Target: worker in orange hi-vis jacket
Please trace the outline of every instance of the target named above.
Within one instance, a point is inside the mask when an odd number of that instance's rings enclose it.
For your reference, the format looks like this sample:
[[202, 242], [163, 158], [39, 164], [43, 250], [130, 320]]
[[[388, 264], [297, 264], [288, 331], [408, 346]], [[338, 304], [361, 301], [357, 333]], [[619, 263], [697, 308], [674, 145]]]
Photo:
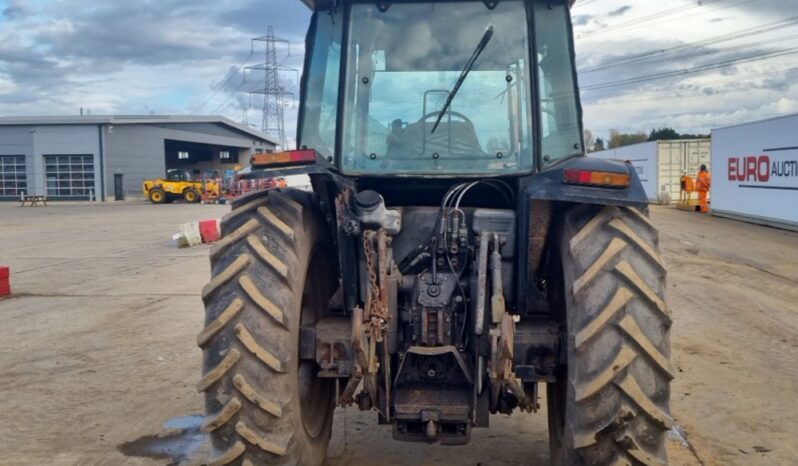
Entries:
[[699, 194], [700, 212], [705, 213], [709, 213], [708, 194], [711, 188], [711, 176], [707, 169], [706, 165], [701, 165], [699, 173], [697, 177], [696, 188]]

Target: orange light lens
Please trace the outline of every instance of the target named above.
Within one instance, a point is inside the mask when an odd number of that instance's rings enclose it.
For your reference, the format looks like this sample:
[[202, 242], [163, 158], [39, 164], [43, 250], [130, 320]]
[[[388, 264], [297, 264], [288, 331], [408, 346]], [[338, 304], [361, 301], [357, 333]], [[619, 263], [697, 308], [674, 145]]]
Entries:
[[590, 186], [625, 188], [629, 187], [631, 183], [631, 176], [627, 173], [623, 173], [599, 171], [595, 171], [579, 169], [566, 169], [564, 172], [564, 182], [571, 184], [576, 184]]
[[287, 165], [311, 163], [315, 162], [316, 158], [316, 154], [314, 150], [295, 150], [293, 151], [288, 151], [272, 153], [259, 153], [252, 156], [251, 161], [252, 167], [279, 165]]

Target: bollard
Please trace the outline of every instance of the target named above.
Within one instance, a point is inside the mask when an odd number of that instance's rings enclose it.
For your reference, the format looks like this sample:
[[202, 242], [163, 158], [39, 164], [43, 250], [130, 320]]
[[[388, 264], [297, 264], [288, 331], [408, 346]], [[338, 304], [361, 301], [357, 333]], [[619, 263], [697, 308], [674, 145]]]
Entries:
[[7, 296], [11, 294], [10, 281], [10, 268], [6, 266], [0, 266], [0, 297]]
[[220, 239], [219, 224], [218, 220], [205, 220], [199, 222], [200, 233], [203, 243], [211, 243], [216, 241]]

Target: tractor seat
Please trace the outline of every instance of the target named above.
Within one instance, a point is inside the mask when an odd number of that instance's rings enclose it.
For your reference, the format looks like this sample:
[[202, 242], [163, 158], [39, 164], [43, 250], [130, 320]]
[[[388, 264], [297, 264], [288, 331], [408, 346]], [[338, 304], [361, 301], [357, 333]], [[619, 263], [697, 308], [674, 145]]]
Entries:
[[457, 121], [448, 121], [442, 120], [434, 134], [430, 132], [435, 124], [430, 121], [420, 121], [410, 124], [404, 128], [394, 122], [392, 130], [387, 139], [387, 157], [396, 158], [420, 156], [431, 156], [435, 153], [443, 155], [447, 154], [460, 155], [486, 155], [481, 147], [473, 125], [469, 122]]

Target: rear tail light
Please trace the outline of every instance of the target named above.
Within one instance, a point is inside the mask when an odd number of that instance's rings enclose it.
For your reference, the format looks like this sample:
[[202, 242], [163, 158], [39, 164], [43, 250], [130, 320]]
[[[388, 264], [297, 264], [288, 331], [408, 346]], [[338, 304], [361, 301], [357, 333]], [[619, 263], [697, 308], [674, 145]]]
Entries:
[[316, 154], [315, 150], [309, 149], [303, 150], [296, 150], [271, 153], [259, 153], [252, 156], [250, 164], [254, 167], [263, 167], [289, 165], [297, 165], [313, 163], [316, 161]]
[[564, 182], [568, 184], [572, 184], [588, 186], [620, 188], [628, 188], [631, 183], [631, 177], [629, 173], [623, 173], [600, 171], [596, 171], [581, 169], [566, 169], [564, 172]]

